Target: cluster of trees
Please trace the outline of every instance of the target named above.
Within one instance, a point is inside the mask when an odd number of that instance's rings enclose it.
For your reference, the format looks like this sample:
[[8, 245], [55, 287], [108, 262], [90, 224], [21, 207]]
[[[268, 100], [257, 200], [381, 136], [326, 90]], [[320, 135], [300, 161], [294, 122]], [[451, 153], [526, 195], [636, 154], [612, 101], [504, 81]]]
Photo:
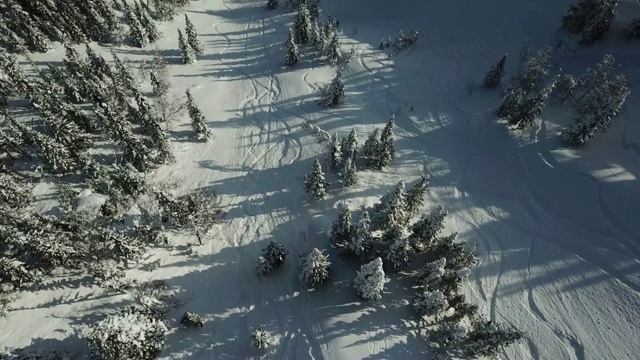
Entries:
[[420, 32], [420, 28], [417, 28], [412, 31], [410, 36], [405, 35], [401, 29], [393, 41], [390, 36], [387, 40], [383, 39], [379, 45], [379, 49], [383, 50], [392, 46], [395, 50], [396, 55], [401, 51], [413, 46], [417, 43], [418, 37]]
[[[36, 76], [28, 77], [15, 58], [0, 49], [0, 86], [3, 126], [0, 130], [0, 149], [13, 161], [40, 159], [41, 171], [59, 177], [58, 196], [58, 215], [44, 216], [31, 209], [32, 197], [31, 175], [13, 171], [3, 165], [0, 171], [0, 185], [3, 189], [0, 195], [0, 233], [3, 240], [0, 244], [0, 280], [2, 297], [42, 283], [44, 276], [57, 268], [74, 268], [93, 274], [96, 282], [107, 288], [123, 291], [129, 286], [122, 271], [143, 254], [150, 245], [167, 241], [161, 230], [168, 226], [191, 229], [201, 242], [207, 231], [223, 217], [218, 196], [201, 190], [179, 197], [165, 189], [151, 188], [145, 175], [156, 167], [173, 161], [172, 147], [166, 126], [169, 116], [168, 101], [170, 88], [166, 74], [166, 62], [159, 53], [150, 72], [154, 97], [144, 97], [139, 89], [140, 79], [136, 78], [127, 64], [114, 53], [111, 64], [87, 45], [84, 58], [71, 44], [66, 44], [63, 66], [33, 67]], [[103, 200], [98, 212], [78, 211], [75, 205], [79, 192], [65, 183], [69, 174], [80, 175], [90, 192], [98, 193]], [[154, 205], [143, 211], [143, 220], [132, 230], [121, 225], [124, 215], [140, 197], [145, 197]], [[119, 145], [121, 158], [108, 166], [96, 160], [92, 147], [94, 143]], [[28, 101], [34, 116], [30, 124], [15, 118], [10, 104], [21, 99]], [[201, 113], [190, 98], [188, 106], [197, 136], [208, 132]]]
[[[337, 134], [333, 135], [327, 156], [327, 163], [330, 171], [340, 176], [344, 187], [350, 187], [356, 185], [358, 181], [357, 168], [357, 163], [359, 159], [363, 158], [368, 166], [377, 170], [390, 166], [395, 156], [395, 146], [393, 136], [393, 129], [396, 117], [392, 116], [383, 129], [377, 128], [369, 136], [363, 145], [363, 149], [359, 153], [359, 145], [356, 130], [352, 129], [348, 136], [339, 140]], [[319, 161], [315, 159], [312, 172], [305, 175], [303, 181], [305, 191], [318, 200], [325, 198], [327, 194], [329, 184], [326, 180], [326, 176]]]
[[[605, 55], [602, 61], [593, 68], [589, 68], [585, 74], [578, 77], [561, 71], [549, 80], [551, 48], [541, 49], [532, 57], [528, 41], [520, 53], [521, 67], [513, 82], [504, 89], [502, 99], [496, 110], [496, 115], [500, 118], [506, 119], [510, 125], [519, 128], [530, 126], [543, 111], [549, 99], [557, 103], [571, 103], [575, 116], [575, 121], [561, 132], [567, 144], [574, 146], [583, 145], [598, 132], [605, 132], [612, 121], [622, 110], [630, 91], [628, 75], [615, 73], [620, 69], [611, 55]], [[507, 57], [505, 54], [489, 71], [482, 82], [481, 87], [489, 89], [498, 87], [504, 75]]]
[[333, 66], [337, 65], [342, 58], [340, 37], [336, 30], [336, 22], [330, 17], [321, 25], [318, 24], [318, 13], [317, 0], [302, 0], [296, 10], [298, 10], [293, 27], [289, 29], [289, 33], [283, 48], [285, 53], [285, 64], [291, 66], [299, 62], [300, 58], [300, 53], [299, 46], [305, 44], [309, 43], [314, 46], [320, 57], [326, 57], [326, 62]]
[[[585, 45], [592, 44], [603, 39], [610, 29], [617, 12], [617, 8], [621, 0], [578, 0], [577, 3], [571, 5], [567, 13], [562, 19], [562, 23], [561, 28], [570, 33], [581, 34], [580, 44]], [[633, 33], [633, 21], [630, 28]]]
[[45, 52], [50, 48], [50, 41], [66, 42], [76, 44], [94, 41], [102, 43], [120, 42], [124, 31], [123, 23], [127, 25], [126, 41], [133, 46], [143, 47], [160, 39], [161, 35], [154, 22], [173, 19], [176, 6], [185, 6], [189, 0], [135, 0], [131, 3], [125, 0], [52, 1], [48, 0], [6, 0], [0, 7], [3, 16], [0, 20], [0, 45], [12, 53]]
[[182, 56], [184, 64], [191, 64], [196, 62], [198, 57], [202, 56], [204, 53], [204, 49], [198, 37], [198, 35], [193, 24], [185, 13], [185, 26], [186, 40], [182, 31], [178, 28], [178, 46]]

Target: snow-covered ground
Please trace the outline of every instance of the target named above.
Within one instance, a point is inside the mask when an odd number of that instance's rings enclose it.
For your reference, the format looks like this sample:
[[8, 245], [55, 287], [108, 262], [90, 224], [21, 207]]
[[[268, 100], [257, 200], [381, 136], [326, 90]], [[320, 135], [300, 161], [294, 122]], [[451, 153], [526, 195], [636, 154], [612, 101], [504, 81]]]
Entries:
[[[215, 139], [205, 144], [183, 139], [191, 132], [186, 116], [173, 127], [176, 164], [158, 169], [155, 181], [176, 180], [180, 191], [211, 186], [222, 196], [228, 212], [226, 223], [216, 226], [204, 245], [194, 247], [199, 256], [190, 258], [181, 248], [154, 251], [145, 263], [161, 259], [162, 266], [153, 272], [135, 271], [130, 275], [142, 280], [164, 279], [193, 299], [185, 308], [203, 315], [207, 322], [201, 331], [178, 329], [169, 334], [162, 358], [215, 359], [259, 357], [249, 344], [249, 333], [262, 325], [279, 337], [270, 357], [276, 359], [410, 359], [423, 357], [425, 343], [419, 336], [404, 282], [394, 279], [387, 284], [388, 294], [378, 303], [362, 304], [351, 285], [357, 266], [341, 261], [331, 249], [334, 279], [322, 289], [308, 292], [298, 278], [298, 255], [315, 248], [329, 248], [325, 229], [336, 216], [338, 203], [346, 199], [354, 209], [361, 203], [371, 204], [400, 180], [412, 182], [425, 172], [432, 174], [426, 208], [442, 203], [450, 212], [446, 232], [458, 231], [461, 238], [477, 244], [480, 261], [465, 291], [487, 316], [522, 329], [527, 340], [506, 350], [504, 359], [636, 359], [640, 351], [640, 224], [637, 219], [640, 208], [640, 123], [633, 120], [639, 116], [640, 50], [620, 37], [621, 29], [640, 12], [637, 2], [624, 0], [610, 36], [604, 43], [565, 51], [555, 49], [552, 62], [570, 73], [580, 74], [610, 52], [631, 77], [632, 91], [625, 111], [607, 132], [576, 151], [565, 147], [558, 133], [572, 118], [563, 106], [549, 106], [532, 130], [514, 134], [495, 121], [492, 111], [499, 102], [499, 91], [466, 91], [469, 81], [478, 83], [491, 65], [508, 52], [507, 78], [517, 72], [517, 54], [525, 39], [530, 39], [534, 48], [556, 44], [559, 22], [572, 0], [449, 0], [445, 1], [321, 0], [322, 20], [329, 14], [339, 20], [344, 52], [356, 45], [355, 55], [345, 68], [346, 104], [330, 111], [316, 105], [317, 88], [331, 79], [334, 69], [317, 60], [311, 48], [302, 47], [302, 62], [291, 68], [284, 67], [283, 43], [294, 16], [283, 7], [268, 12], [265, 0], [200, 0], [184, 9], [198, 29], [206, 53], [196, 65], [179, 65], [176, 28], [185, 26], [183, 17], [161, 25], [165, 38], [158, 45], [170, 54], [172, 82], [178, 97], [188, 88], [209, 121]], [[38, 292], [23, 294], [7, 317], [0, 320], [0, 345], [38, 348], [61, 345], [71, 348], [78, 345], [73, 326], [94, 321], [99, 313], [130, 301], [128, 296], [104, 296], [99, 288], [64, 279]], [[376, 126], [383, 126], [395, 113], [397, 157], [392, 167], [381, 171], [360, 170], [360, 184], [347, 190], [334, 185], [327, 200], [314, 201], [302, 191], [302, 176], [311, 170], [314, 159], [324, 156], [324, 146], [309, 127], [344, 136], [355, 127], [362, 142]], [[254, 263], [269, 239], [284, 243], [291, 252], [290, 259], [275, 275], [263, 279], [255, 276]], [[390, 58], [377, 48], [381, 39], [420, 27], [419, 45]], [[120, 57], [136, 62], [150, 59], [154, 49], [115, 48]], [[33, 54], [34, 61], [58, 61], [65, 53], [59, 46], [46, 54]], [[177, 244], [196, 243], [195, 238], [173, 236]], [[174, 326], [183, 313], [175, 312], [172, 319]]]

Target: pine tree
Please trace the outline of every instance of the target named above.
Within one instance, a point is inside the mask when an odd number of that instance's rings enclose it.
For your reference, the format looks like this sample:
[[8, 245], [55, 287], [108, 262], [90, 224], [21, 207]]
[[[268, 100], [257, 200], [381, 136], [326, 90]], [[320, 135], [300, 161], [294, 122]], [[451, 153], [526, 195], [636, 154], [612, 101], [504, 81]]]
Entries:
[[631, 21], [627, 27], [624, 32], [624, 36], [628, 39], [631, 40], [635, 40], [640, 38], [640, 18], [636, 18]]
[[331, 83], [327, 86], [321, 89], [321, 97], [320, 104], [326, 107], [335, 107], [345, 103], [345, 97], [344, 86], [342, 80], [342, 70], [338, 69], [334, 78]]
[[38, 148], [38, 154], [41, 158], [46, 168], [54, 174], [68, 174], [76, 171], [83, 167], [85, 158], [80, 154], [75, 154], [62, 144], [54, 139], [46, 135], [32, 129], [23, 126], [20, 130], [26, 138], [27, 142], [33, 143]]
[[306, 43], [310, 40], [311, 24], [311, 19], [308, 8], [306, 3], [302, 2], [299, 7], [294, 26], [295, 32], [295, 42], [298, 44], [302, 44]]
[[479, 319], [472, 322], [472, 328], [468, 333], [464, 349], [466, 354], [473, 357], [482, 356], [495, 356], [502, 352], [508, 346], [519, 341], [523, 338], [523, 334], [517, 330], [509, 328], [505, 326], [486, 319]]
[[330, 278], [330, 267], [331, 263], [326, 255], [321, 251], [315, 248], [309, 253], [301, 256], [302, 262], [300, 269], [300, 280], [310, 287], [313, 287], [322, 284]]
[[531, 125], [537, 116], [538, 117], [544, 109], [546, 99], [553, 89], [555, 85], [555, 81], [546, 87], [537, 95], [535, 97], [526, 99], [519, 108], [519, 112], [515, 116], [511, 116], [509, 120], [510, 124], [519, 128], [524, 128]]
[[425, 251], [434, 245], [437, 237], [444, 228], [444, 223], [447, 212], [443, 206], [437, 205], [430, 210], [429, 213], [422, 215], [420, 219], [410, 227], [411, 233], [409, 237], [413, 245], [417, 252]]
[[314, 20], [311, 26], [310, 31], [310, 40], [314, 47], [318, 48], [322, 39], [322, 37], [319, 26], [318, 25], [317, 20]]
[[354, 160], [357, 158], [359, 145], [355, 128], [353, 128], [350, 132], [347, 138], [343, 140], [342, 149], [343, 156], [343, 160], [345, 161], [350, 158]]
[[141, 16], [139, 17], [139, 21], [146, 34], [149, 43], [154, 43], [160, 40], [162, 36], [156, 25], [153, 22], [146, 11], [143, 11]]
[[400, 181], [393, 189], [381, 197], [377, 204], [374, 207], [374, 212], [372, 216], [372, 228], [375, 230], [381, 230], [388, 229], [396, 225], [402, 225], [406, 217], [405, 208], [406, 210], [405, 199], [405, 186], [404, 181]]
[[415, 184], [413, 188], [407, 191], [405, 197], [406, 201], [405, 201], [407, 217], [405, 221], [408, 222], [415, 216], [418, 214], [424, 202], [424, 197], [426, 193], [430, 178], [428, 174], [425, 176], [421, 176], [420, 180]]
[[132, 72], [128, 64], [122, 61], [112, 49], [112, 55], [114, 62], [114, 68], [112, 73], [114, 74], [114, 82], [121, 88], [130, 90], [137, 89], [137, 81]]
[[354, 230], [354, 234], [351, 239], [349, 246], [349, 250], [359, 257], [362, 258], [368, 254], [372, 247], [373, 243], [373, 236], [371, 232], [371, 222], [369, 214], [367, 210], [363, 208], [360, 213], [360, 216]]
[[354, 281], [354, 287], [358, 295], [366, 301], [375, 301], [381, 299], [384, 290], [385, 276], [381, 257], [378, 257], [367, 264], [362, 265], [360, 271], [358, 271]]
[[514, 116], [519, 113], [526, 94], [525, 90], [519, 87], [508, 87], [504, 92], [503, 97], [499, 105], [496, 109], [496, 115], [500, 118], [510, 118]]
[[185, 42], [185, 40], [181, 30], [179, 28], [178, 30], [178, 36], [179, 48], [182, 54], [183, 60], [183, 64], [192, 64], [196, 62], [196, 55], [193, 49], [190, 45], [189, 43]]
[[315, 160], [313, 166], [313, 173], [304, 176], [304, 187], [306, 192], [313, 195], [316, 200], [322, 199], [326, 196], [327, 192], [327, 188], [328, 184], [325, 179], [325, 175], [322, 171], [320, 163], [318, 160]]
[[274, 9], [278, 7], [278, 0], [268, 0], [267, 3], [267, 7], [270, 9]]
[[337, 133], [333, 135], [332, 140], [329, 151], [328, 158], [329, 156], [328, 162], [330, 171], [335, 172], [333, 173], [340, 171], [342, 168], [343, 154], [342, 145], [338, 139]]
[[130, 40], [133, 46], [142, 48], [149, 44], [149, 36], [140, 21], [131, 10], [127, 15], [129, 22], [129, 34]]
[[405, 235], [402, 226], [398, 224], [394, 224], [384, 232], [383, 239], [386, 244], [388, 244], [388, 248], [384, 256], [384, 267], [391, 272], [398, 272], [407, 268], [410, 264], [414, 256], [414, 252], [409, 240]]
[[167, 122], [169, 115], [169, 96], [171, 85], [168, 79], [168, 73], [166, 60], [163, 55], [160, 49], [156, 47], [152, 68], [150, 72], [150, 77], [152, 86], [152, 90], [155, 97], [155, 101], [154, 104], [158, 113], [163, 121]]
[[281, 244], [274, 241], [270, 241], [267, 247], [263, 249], [263, 256], [260, 257], [256, 266], [256, 270], [259, 275], [263, 276], [270, 275], [281, 266], [284, 262], [289, 253], [289, 251]]
[[205, 141], [209, 140], [212, 136], [211, 132], [209, 128], [203, 113], [196, 105], [192, 96], [188, 88], [185, 92], [187, 96], [187, 105], [193, 128], [196, 139], [200, 141]]
[[602, 2], [603, 6], [599, 14], [587, 23], [581, 37], [580, 44], [585, 45], [592, 44], [603, 39], [610, 29], [617, 12], [617, 8], [620, 3], [620, 0], [606, 0]]
[[331, 66], [335, 66], [342, 58], [341, 48], [341, 44], [340, 39], [338, 33], [333, 33], [332, 38], [328, 41], [327, 52], [327, 61]]
[[550, 95], [551, 99], [559, 103], [564, 103], [568, 99], [572, 99], [573, 94], [579, 84], [578, 79], [573, 75], [564, 72], [560, 68], [559, 73], [554, 90]]
[[330, 235], [331, 239], [331, 244], [341, 252], [348, 252], [349, 248], [348, 247], [352, 240], [354, 232], [354, 228], [352, 224], [352, 218], [351, 213], [348, 207], [343, 205], [339, 212], [338, 218], [333, 222], [331, 231]]
[[295, 42], [293, 30], [291, 27], [289, 31], [288, 37], [285, 44], [284, 48], [285, 52], [285, 64], [289, 66], [293, 65], [299, 62], [300, 58], [298, 48]]
[[186, 26], [185, 31], [187, 38], [187, 42], [193, 50], [196, 57], [201, 57], [204, 53], [204, 49], [199, 39], [195, 28], [193, 24], [185, 13], [185, 20]]
[[150, 138], [150, 146], [154, 148], [156, 152], [155, 162], [158, 164], [174, 163], [175, 159], [173, 154], [168, 132], [162, 128], [159, 118], [155, 114], [147, 100], [138, 92], [137, 92], [135, 97], [139, 112], [141, 116], [141, 122], [142, 128]]
[[[357, 184], [358, 180], [356, 165], [355, 160], [355, 156], [346, 159], [342, 173], [342, 182], [345, 187], [349, 187], [353, 186]], [[356, 153], [351, 153], [354, 154]]]
[[316, 21], [319, 15], [318, 0], [307, 0], [310, 18], [311, 20]]
[[550, 65], [549, 62], [551, 55], [551, 48], [539, 50], [535, 57], [531, 57], [524, 62], [518, 75], [517, 80], [520, 88], [522, 88], [527, 93], [534, 89], [539, 88], [549, 72]]
[[413, 300], [413, 306], [416, 312], [420, 316], [436, 316], [447, 310], [450, 306], [445, 295], [441, 291], [437, 290], [432, 292], [424, 290], [417, 293]]
[[386, 126], [382, 130], [380, 138], [380, 144], [379, 151], [373, 159], [371, 159], [371, 166], [375, 169], [379, 170], [385, 167], [390, 166], [393, 161], [395, 157], [395, 144], [393, 136], [393, 128], [395, 124], [395, 115], [392, 115]]
[[492, 66], [492, 67], [486, 75], [481, 85], [481, 87], [489, 89], [497, 87], [500, 83], [504, 75], [506, 61], [508, 56], [505, 54], [496, 65]]
[[374, 132], [370, 133], [368, 137], [363, 146], [363, 154], [367, 159], [370, 166], [372, 163], [373, 159], [377, 158], [378, 155], [381, 151], [381, 128], [375, 128]]

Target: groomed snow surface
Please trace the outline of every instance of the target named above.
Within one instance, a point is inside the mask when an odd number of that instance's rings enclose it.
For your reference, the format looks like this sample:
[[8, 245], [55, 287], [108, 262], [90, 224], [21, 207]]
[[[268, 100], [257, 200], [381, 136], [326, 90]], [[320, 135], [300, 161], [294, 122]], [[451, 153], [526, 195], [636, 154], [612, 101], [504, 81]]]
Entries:
[[[195, 311], [207, 320], [201, 331], [173, 326], [162, 354], [163, 359], [236, 359], [266, 357], [279, 359], [424, 359], [425, 343], [419, 336], [406, 285], [395, 279], [387, 283], [383, 300], [369, 304], [361, 303], [351, 285], [357, 267], [341, 260], [333, 250], [328, 250], [334, 276], [327, 286], [308, 292], [298, 278], [298, 256], [314, 248], [329, 249], [326, 230], [337, 214], [338, 202], [348, 200], [354, 210], [362, 203], [371, 204], [401, 180], [412, 182], [425, 172], [432, 174], [425, 209], [440, 203], [450, 212], [445, 233], [458, 231], [463, 239], [477, 244], [480, 261], [464, 291], [489, 317], [523, 330], [527, 339], [500, 355], [505, 359], [637, 359], [640, 353], [640, 185], [640, 91], [636, 91], [640, 76], [638, 44], [622, 40], [621, 29], [640, 13], [636, 1], [624, 0], [607, 41], [572, 51], [555, 50], [552, 61], [570, 73], [579, 74], [610, 52], [632, 78], [632, 92], [625, 111], [607, 132], [577, 150], [565, 148], [558, 131], [572, 120], [565, 106], [548, 106], [532, 130], [517, 133], [496, 122], [491, 112], [500, 100], [500, 91], [467, 90], [468, 81], [480, 82], [488, 68], [508, 52], [507, 79], [517, 72], [517, 54], [525, 39], [531, 39], [533, 50], [557, 42], [560, 20], [573, 0], [449, 0], [443, 1], [321, 0], [321, 20], [330, 15], [339, 20], [344, 52], [357, 45], [357, 51], [344, 70], [346, 104], [330, 111], [316, 105], [317, 87], [331, 80], [335, 70], [319, 61], [310, 47], [301, 46], [301, 63], [285, 68], [282, 46], [295, 16], [283, 6], [268, 12], [265, 0], [200, 0], [184, 9], [196, 26], [206, 53], [195, 65], [180, 65], [176, 28], [184, 28], [184, 17], [160, 25], [165, 37], [158, 45], [167, 50], [175, 95], [180, 96], [188, 87], [209, 121], [215, 139], [207, 143], [193, 143], [187, 115], [173, 127], [176, 164], [163, 167], [154, 174], [155, 181], [176, 180], [181, 193], [202, 186], [216, 188], [228, 209], [227, 222], [215, 227], [203, 246], [194, 246], [197, 258], [186, 255], [183, 246], [152, 252], [144, 262], [162, 261], [156, 271], [135, 270], [128, 275], [141, 280], [163, 279], [193, 301], [171, 315], [170, 324], [177, 326], [183, 311]], [[76, 285], [81, 282], [62, 278], [44, 290], [22, 294], [7, 317], [0, 320], [0, 345], [41, 349], [53, 347], [81, 348], [73, 327], [101, 319], [101, 313], [132, 302], [129, 295], [106, 295], [99, 288]], [[382, 127], [393, 113], [396, 117], [396, 159], [392, 167], [377, 172], [360, 169], [358, 186], [344, 190], [332, 175], [327, 178], [334, 183], [326, 200], [315, 201], [303, 191], [302, 178], [318, 157], [324, 159], [324, 146], [308, 129], [310, 124], [343, 137], [355, 127], [362, 142], [375, 127]], [[269, 239], [284, 243], [292, 254], [274, 276], [260, 278], [254, 274], [254, 264]], [[377, 48], [382, 38], [420, 27], [419, 45], [390, 58]], [[276, 336], [277, 343], [264, 354], [252, 348], [249, 334], [261, 325]], [[137, 62], [151, 60], [153, 46], [143, 49], [116, 47], [119, 56]], [[59, 61], [65, 52], [58, 46], [46, 54], [33, 54], [34, 61]], [[197, 243], [196, 239], [173, 234], [174, 244]]]

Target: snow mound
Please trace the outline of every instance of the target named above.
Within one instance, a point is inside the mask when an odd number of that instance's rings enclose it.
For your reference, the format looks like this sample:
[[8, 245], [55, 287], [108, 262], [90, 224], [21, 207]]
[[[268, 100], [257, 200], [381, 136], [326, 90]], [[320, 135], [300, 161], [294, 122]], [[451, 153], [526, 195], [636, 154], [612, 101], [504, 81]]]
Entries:
[[84, 189], [80, 194], [77, 199], [76, 210], [79, 211], [84, 212], [84, 211], [93, 213], [98, 212], [101, 207], [105, 202], [106, 198], [104, 195], [93, 193], [88, 189]]

